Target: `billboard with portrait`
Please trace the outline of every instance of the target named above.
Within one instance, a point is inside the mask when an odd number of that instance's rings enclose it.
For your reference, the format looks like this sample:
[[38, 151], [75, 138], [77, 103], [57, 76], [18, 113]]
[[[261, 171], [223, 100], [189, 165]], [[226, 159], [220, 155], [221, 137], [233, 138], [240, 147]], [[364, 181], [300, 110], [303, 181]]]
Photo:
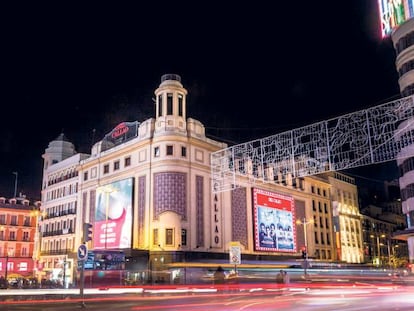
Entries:
[[400, 25], [406, 21], [414, 16], [414, 0], [378, 0], [379, 11], [381, 28], [381, 34], [382, 38], [388, 36]]
[[130, 178], [118, 181], [96, 188], [96, 195], [95, 218], [93, 225], [93, 241], [94, 249], [115, 249], [130, 248], [132, 244], [132, 214], [133, 192], [133, 178]]
[[255, 251], [278, 252], [296, 252], [296, 239], [295, 214], [294, 199], [290, 196], [285, 195], [254, 188], [253, 190], [253, 202], [255, 246]]

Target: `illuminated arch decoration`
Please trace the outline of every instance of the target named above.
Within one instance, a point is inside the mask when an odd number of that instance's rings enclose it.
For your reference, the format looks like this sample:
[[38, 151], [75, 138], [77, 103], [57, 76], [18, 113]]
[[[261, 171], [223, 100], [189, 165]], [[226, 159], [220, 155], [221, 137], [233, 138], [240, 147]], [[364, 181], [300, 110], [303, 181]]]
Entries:
[[409, 147], [414, 141], [414, 104], [413, 95], [364, 110], [359, 111], [278, 134], [229, 147], [218, 151], [211, 154], [212, 191], [216, 193], [235, 189], [244, 185], [250, 185], [258, 182], [269, 183], [291, 183], [296, 178], [314, 175], [330, 171], [337, 171], [390, 161], [399, 158], [411, 156]]

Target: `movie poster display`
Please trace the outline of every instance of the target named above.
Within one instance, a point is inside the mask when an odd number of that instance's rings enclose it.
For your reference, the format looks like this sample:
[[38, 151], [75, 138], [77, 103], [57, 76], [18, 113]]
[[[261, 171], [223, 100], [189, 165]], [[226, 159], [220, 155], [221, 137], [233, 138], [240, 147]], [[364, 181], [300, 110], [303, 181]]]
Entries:
[[296, 235], [295, 218], [294, 200], [292, 197], [254, 188], [253, 191], [254, 232], [255, 236], [255, 250], [259, 251], [274, 252], [296, 252], [296, 244], [295, 240]]
[[130, 248], [132, 244], [132, 213], [133, 191], [133, 178], [129, 178], [124, 180], [114, 182], [97, 188], [96, 193], [96, 202], [93, 241], [94, 249], [115, 249]]

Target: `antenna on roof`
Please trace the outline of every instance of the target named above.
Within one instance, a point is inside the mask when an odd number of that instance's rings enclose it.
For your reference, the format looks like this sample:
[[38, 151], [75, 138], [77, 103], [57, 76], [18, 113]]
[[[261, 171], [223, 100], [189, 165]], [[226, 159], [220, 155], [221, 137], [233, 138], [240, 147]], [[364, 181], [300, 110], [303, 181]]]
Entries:
[[14, 192], [14, 198], [16, 198], [17, 192], [17, 184], [18, 176], [18, 172], [13, 172], [13, 173], [15, 176]]
[[95, 127], [93, 130], [92, 128], [92, 133], [91, 146], [93, 146], [95, 140], [95, 136], [96, 130]]

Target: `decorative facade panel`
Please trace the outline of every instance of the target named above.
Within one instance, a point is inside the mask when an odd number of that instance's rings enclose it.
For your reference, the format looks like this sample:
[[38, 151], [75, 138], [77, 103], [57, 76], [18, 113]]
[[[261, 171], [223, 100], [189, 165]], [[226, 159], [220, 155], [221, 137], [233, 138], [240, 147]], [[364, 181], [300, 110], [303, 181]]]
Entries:
[[204, 246], [204, 210], [203, 206], [204, 196], [204, 180], [202, 176], [196, 176], [196, 215], [197, 235], [196, 233], [197, 239], [197, 245], [201, 247], [202, 246]]
[[186, 180], [187, 178], [185, 173], [173, 172], [154, 173], [154, 219], [158, 219], [160, 214], [167, 211], [171, 211], [180, 215], [184, 221], [187, 217], [187, 185]]
[[247, 248], [247, 230], [248, 226], [247, 221], [247, 213], [246, 188], [238, 188], [233, 190], [231, 194], [232, 218], [231, 216], [232, 226], [232, 241], [238, 241]]
[[136, 219], [138, 226], [138, 244], [143, 246], [144, 242], [144, 227], [145, 205], [145, 198], [146, 180], [146, 176], [142, 176], [138, 178], [138, 214]]

